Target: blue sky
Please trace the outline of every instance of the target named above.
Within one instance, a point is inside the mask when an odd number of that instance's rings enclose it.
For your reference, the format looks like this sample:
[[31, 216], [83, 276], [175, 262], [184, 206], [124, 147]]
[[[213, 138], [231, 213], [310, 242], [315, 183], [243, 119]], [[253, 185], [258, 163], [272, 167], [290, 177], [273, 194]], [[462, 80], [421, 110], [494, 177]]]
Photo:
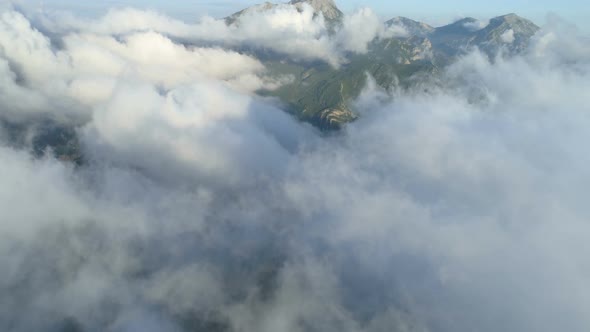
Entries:
[[[425, 21], [435, 25], [440, 25], [460, 17], [471, 16], [478, 18], [487, 18], [512, 12], [531, 19], [539, 24], [543, 24], [548, 13], [556, 14], [577, 25], [586, 32], [590, 32], [590, 0], [503, 0], [485, 1], [463, 0], [416, 0], [396, 1], [374, 0], [336, 0], [339, 7], [346, 12], [365, 6], [373, 8], [383, 19], [399, 15]], [[191, 20], [203, 15], [221, 17], [253, 4], [259, 3], [265, 0], [127, 0], [106, 0], [98, 1], [76, 0], [15, 0], [24, 4], [36, 6], [43, 2], [43, 7], [50, 8], [67, 9], [78, 12], [92, 15], [102, 12], [108, 7], [117, 6], [130, 6], [156, 9], [186, 20]]]

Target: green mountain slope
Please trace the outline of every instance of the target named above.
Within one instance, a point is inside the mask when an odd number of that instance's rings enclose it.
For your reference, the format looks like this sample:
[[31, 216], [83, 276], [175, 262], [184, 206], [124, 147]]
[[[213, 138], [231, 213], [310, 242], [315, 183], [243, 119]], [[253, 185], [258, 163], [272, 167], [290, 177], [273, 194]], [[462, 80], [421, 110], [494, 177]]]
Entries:
[[364, 89], [369, 75], [374, 78], [375, 82], [380, 86], [387, 89], [397, 85], [409, 85], [413, 76], [419, 73], [435, 73], [438, 67], [425, 55], [430, 49], [430, 44], [426, 38], [416, 38], [400, 39], [392, 38], [373, 42], [366, 54], [350, 56], [347, 63], [337, 69], [325, 64], [308, 65], [282, 62], [267, 62], [267, 66], [272, 73], [278, 75], [292, 75], [295, 79], [291, 84], [285, 85], [275, 91], [262, 93], [278, 97], [288, 106], [289, 111], [303, 121], [307, 121], [323, 129], [338, 129], [344, 124], [355, 119], [356, 115], [350, 104]]
[[[295, 80], [275, 91], [260, 91], [264, 95], [277, 97], [285, 103], [289, 111], [301, 120], [309, 122], [322, 129], [337, 129], [347, 122], [353, 121], [356, 117], [351, 101], [359, 96], [366, 84], [368, 74], [372, 76], [380, 87], [387, 89], [396, 85], [407, 86], [414, 82], [413, 77], [417, 75], [429, 75], [437, 72], [455, 58], [476, 46], [493, 57], [501, 48], [511, 53], [523, 52], [531, 37], [540, 29], [533, 23], [514, 14], [493, 18], [485, 27], [480, 27], [480, 22], [472, 18], [466, 18], [445, 26], [435, 28], [423, 23], [402, 17], [396, 17], [384, 23], [386, 27], [399, 26], [408, 33], [404, 36], [371, 41], [367, 54], [347, 54], [346, 63], [336, 69], [324, 63], [309, 63], [295, 62], [280, 56], [252, 50], [253, 54], [262, 60], [272, 75], [291, 75]], [[341, 23], [344, 14], [337, 8], [332, 0], [293, 0], [286, 5], [299, 6], [305, 2], [336, 25]], [[247, 10], [268, 10], [277, 5], [266, 3], [232, 15], [229, 20], [234, 21]]]

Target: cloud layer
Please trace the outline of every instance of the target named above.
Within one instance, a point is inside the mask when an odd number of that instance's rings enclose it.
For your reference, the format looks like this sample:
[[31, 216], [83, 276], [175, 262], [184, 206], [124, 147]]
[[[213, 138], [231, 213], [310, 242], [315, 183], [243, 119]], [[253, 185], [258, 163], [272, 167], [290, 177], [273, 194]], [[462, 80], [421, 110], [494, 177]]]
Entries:
[[341, 26], [335, 28], [320, 15], [316, 14], [313, 8], [306, 3], [302, 3], [300, 7], [286, 4], [254, 6], [234, 17], [229, 25], [223, 20], [206, 17], [201, 18], [199, 22], [192, 24], [185, 23], [155, 12], [138, 10], [133, 8], [113, 9], [104, 16], [90, 22], [62, 13], [51, 13], [37, 19], [44, 28], [56, 33], [83, 31], [103, 35], [124, 35], [137, 32], [154, 31], [174, 39], [192, 43], [212, 44], [233, 48], [249, 48], [269, 50], [285, 56], [292, 60], [307, 61], [325, 61], [336, 67], [344, 62], [344, 55], [348, 52], [365, 53], [369, 42], [376, 38], [391, 37], [393, 29], [389, 28], [389, 33], [376, 14], [370, 8], [362, 8], [350, 15], [345, 16]]
[[[216, 20], [191, 26], [152, 12], [116, 11], [88, 23], [74, 17], [59, 25], [49, 18], [31, 20], [18, 11], [6, 10], [0, 17], [0, 118], [7, 123], [27, 123], [52, 118], [76, 127], [85, 162], [78, 166], [47, 156], [35, 158], [26, 147], [12, 147], [9, 126], [0, 127], [0, 271], [0, 329], [4, 331], [462, 331], [587, 331], [590, 302], [588, 245], [590, 210], [587, 203], [590, 162], [585, 144], [590, 124], [590, 49], [583, 39], [556, 22], [539, 32], [524, 55], [492, 60], [476, 51], [459, 59], [440, 76], [415, 89], [382, 91], [370, 85], [356, 102], [361, 118], [329, 138], [290, 117], [275, 101], [259, 97], [251, 92], [279, 85], [284, 78], [268, 77], [262, 61], [224, 46], [270, 47], [296, 59], [324, 59], [337, 65], [341, 52], [365, 52], [368, 41], [383, 33], [373, 13], [365, 9], [346, 18], [343, 29], [329, 37], [321, 17], [280, 6], [269, 13], [253, 13], [232, 27]], [[255, 28], [269, 34], [254, 35]]]

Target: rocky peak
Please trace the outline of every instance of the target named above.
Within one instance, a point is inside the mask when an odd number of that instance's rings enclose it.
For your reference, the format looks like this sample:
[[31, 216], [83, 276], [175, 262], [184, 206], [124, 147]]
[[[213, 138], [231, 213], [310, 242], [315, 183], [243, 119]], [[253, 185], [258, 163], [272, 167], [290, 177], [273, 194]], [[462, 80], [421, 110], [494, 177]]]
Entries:
[[524, 51], [527, 47], [530, 39], [540, 28], [534, 23], [515, 14], [509, 14], [507, 15], [499, 16], [491, 19], [489, 24], [483, 29], [477, 32], [477, 33], [471, 44], [477, 45], [481, 49], [492, 55], [496, 54], [501, 47], [513, 54]]
[[303, 5], [304, 3], [309, 5], [317, 12], [321, 12], [326, 19], [332, 21], [341, 19], [343, 15], [342, 11], [340, 11], [333, 0], [291, 0], [288, 4], [294, 5], [298, 7]]
[[497, 29], [501, 28], [506, 29], [513, 29], [515, 33], [520, 33], [533, 36], [532, 35], [539, 30], [539, 27], [532, 22], [519, 16], [515, 14], [511, 13], [506, 15], [495, 17], [490, 20], [489, 29]]

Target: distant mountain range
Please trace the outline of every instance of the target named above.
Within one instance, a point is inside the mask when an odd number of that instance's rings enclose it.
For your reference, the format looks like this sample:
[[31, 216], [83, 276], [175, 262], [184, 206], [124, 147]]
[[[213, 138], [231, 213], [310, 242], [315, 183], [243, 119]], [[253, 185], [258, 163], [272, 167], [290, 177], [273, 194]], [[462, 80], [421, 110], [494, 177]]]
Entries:
[[[279, 97], [288, 107], [289, 111], [303, 121], [307, 121], [322, 129], [336, 129], [357, 118], [349, 103], [359, 95], [366, 84], [367, 73], [371, 75], [379, 86], [386, 88], [399, 84], [407, 86], [417, 74], [433, 74], [475, 46], [492, 57], [502, 48], [507, 54], [517, 54], [525, 49], [531, 37], [538, 31], [539, 27], [530, 21], [515, 14], [509, 14], [494, 18], [487, 22], [482, 22], [472, 18], [465, 18], [441, 27], [435, 27], [403, 17], [396, 17], [384, 23], [386, 27], [397, 26], [408, 32], [402, 36], [376, 39], [371, 42], [367, 54], [348, 54], [344, 65], [339, 68], [334, 68], [326, 64], [296, 62], [285, 57], [257, 54], [274, 75], [290, 75], [295, 78], [293, 82], [283, 86], [275, 91], [261, 91], [261, 94]], [[332, 0], [293, 0], [286, 4], [274, 4], [268, 2], [245, 9], [225, 18], [227, 24], [239, 24], [240, 17], [246, 13], [267, 11], [280, 6], [290, 5], [300, 10], [305, 3], [312, 7], [318, 15], [323, 15], [330, 28], [336, 30], [345, 16]]]
[[[436, 75], [457, 57], [475, 46], [492, 57], [501, 49], [509, 55], [525, 51], [531, 37], [540, 29], [533, 22], [513, 14], [495, 17], [488, 22], [482, 22], [472, 18], [465, 18], [441, 27], [435, 27], [403, 17], [396, 17], [384, 22], [385, 28], [396, 28], [405, 32], [388, 38], [375, 38], [369, 45], [366, 53], [346, 53], [343, 65], [337, 68], [323, 61], [296, 61], [286, 56], [254, 48], [238, 50], [251, 55], [263, 62], [270, 76], [280, 77], [289, 76], [293, 80], [275, 90], [258, 91], [259, 95], [276, 97], [283, 102], [286, 110], [302, 121], [308, 122], [323, 130], [335, 130], [356, 119], [353, 102], [366, 86], [369, 74], [378, 86], [387, 89], [397, 86], [408, 87], [421, 81], [423, 77]], [[50, 120], [45, 120], [33, 125], [37, 134], [32, 140], [36, 154], [41, 155], [47, 147], [51, 147], [57, 157], [79, 163], [83, 160], [74, 128], [56, 123]], [[270, 11], [279, 6], [292, 6], [299, 11], [304, 10], [304, 5], [309, 5], [317, 15], [323, 15], [329, 32], [335, 34], [344, 23], [345, 16], [332, 0], [293, 0], [288, 3], [276, 4], [268, 2], [244, 9], [224, 19], [227, 25], [239, 25], [241, 17], [249, 13]], [[4, 127], [14, 143], [27, 141], [28, 125], [8, 123], [0, 119], [0, 126]]]

